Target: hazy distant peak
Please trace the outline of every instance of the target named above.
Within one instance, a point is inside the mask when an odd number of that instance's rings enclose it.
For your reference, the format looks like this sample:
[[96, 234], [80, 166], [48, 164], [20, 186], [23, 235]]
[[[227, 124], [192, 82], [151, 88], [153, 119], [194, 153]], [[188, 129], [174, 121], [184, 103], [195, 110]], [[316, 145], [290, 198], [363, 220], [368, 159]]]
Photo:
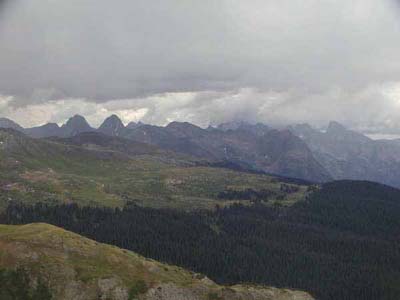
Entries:
[[138, 122], [137, 123], [132, 121], [131, 123], [130, 121], [126, 127], [128, 129], [135, 129], [141, 126], [146, 125], [140, 121]]
[[70, 118], [61, 128], [63, 131], [62, 135], [65, 136], [73, 136], [82, 132], [86, 132], [95, 130], [89, 125], [89, 124], [83, 116], [77, 114]]
[[320, 131], [312, 127], [310, 124], [306, 123], [301, 123], [303, 124], [298, 124], [292, 125], [287, 127], [291, 132], [303, 139], [311, 136], [322, 134]]
[[111, 115], [104, 120], [106, 121], [108, 120], [113, 121], [118, 121], [122, 123], [122, 122], [119, 117], [115, 114], [113, 114]]
[[56, 123], [47, 123], [43, 125], [42, 126], [42, 127], [51, 128], [60, 128], [58, 124]]
[[59, 136], [60, 135], [62, 130], [61, 129], [56, 123], [46, 123], [44, 125], [26, 129], [27, 134], [31, 136], [32, 137], [39, 138], [55, 136]]
[[78, 114], [77, 114], [72, 117], [71, 116], [63, 126], [73, 125], [77, 124], [86, 125], [90, 126], [84, 117]]
[[166, 126], [166, 129], [170, 132], [172, 132], [179, 135], [189, 136], [194, 137], [192, 136], [197, 136], [203, 134], [204, 131], [205, 130], [195, 125], [188, 122], [179, 122], [175, 121], [170, 123]]
[[119, 136], [125, 128], [124, 124], [122, 122], [119, 117], [114, 114], [104, 120], [104, 121], [98, 129], [98, 131], [107, 135], [114, 136]]
[[7, 118], [0, 118], [0, 128], [9, 128], [23, 132], [24, 130], [24, 128], [20, 126], [20, 125], [13, 121]]
[[127, 126], [125, 127], [129, 129], [134, 129], [138, 127], [138, 123], [134, 122], [129, 122]]
[[112, 127], [123, 128], [125, 127], [121, 120], [120, 119], [117, 115], [113, 114], [104, 120], [104, 121], [100, 127], [100, 128], [105, 127]]
[[56, 123], [46, 123], [46, 124], [39, 126], [33, 127], [26, 130], [32, 130], [37, 128], [53, 130], [54, 128], [55, 130], [60, 129], [60, 126]]
[[184, 122], [174, 121], [170, 123], [165, 127], [172, 128], [201, 128], [189, 122]]
[[71, 117], [69, 118], [72, 119], [85, 119], [85, 117], [83, 117], [83, 116], [79, 114], [76, 114]]
[[224, 131], [232, 130], [236, 130], [244, 126], [251, 126], [251, 124], [245, 121], [232, 121], [230, 122], [222, 123], [217, 126], [217, 129]]
[[302, 124], [297, 124], [289, 127], [292, 128], [296, 130], [310, 131], [314, 131], [315, 130], [310, 124], [306, 123], [300, 123]]
[[333, 132], [331, 133], [347, 131], [347, 128], [343, 125], [338, 122], [334, 121], [331, 121], [328, 126], [327, 128], [327, 132]]
[[206, 128], [207, 131], [211, 131], [218, 130], [218, 128], [214, 126], [210, 125]]
[[248, 132], [257, 136], [263, 136], [272, 129], [268, 126], [262, 123], [251, 124], [251, 123], [244, 121], [235, 121], [233, 122], [226, 123], [220, 124], [217, 128], [217, 130], [226, 131], [242, 131]]

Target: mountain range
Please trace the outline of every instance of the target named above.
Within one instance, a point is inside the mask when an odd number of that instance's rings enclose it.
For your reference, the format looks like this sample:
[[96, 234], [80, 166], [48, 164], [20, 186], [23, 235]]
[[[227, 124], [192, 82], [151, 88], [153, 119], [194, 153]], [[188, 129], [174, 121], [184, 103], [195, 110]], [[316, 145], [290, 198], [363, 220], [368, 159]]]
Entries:
[[264, 124], [251, 124], [244, 122], [234, 122], [222, 124], [216, 127], [201, 128], [187, 122], [173, 122], [165, 126], [158, 126], [132, 122], [125, 126], [117, 115], [113, 115], [104, 120], [100, 127], [96, 129], [91, 127], [83, 116], [75, 115], [62, 126], [52, 123], [37, 127], [25, 129], [11, 120], [4, 118], [0, 118], [0, 128], [12, 128], [35, 138], [47, 138], [51, 137], [70, 138], [82, 133], [93, 132], [101, 133], [111, 137], [117, 137], [155, 146], [165, 150], [183, 154], [213, 162], [225, 161], [234, 163], [240, 167], [293, 178], [297, 178], [315, 182], [324, 182], [334, 179], [370, 180], [394, 186], [400, 187], [400, 143], [396, 140], [373, 140], [362, 134], [348, 129], [336, 122], [331, 122], [325, 131], [318, 130], [307, 124], [292, 125], [285, 129], [278, 130]]
[[35, 138], [59, 137], [63, 138], [72, 137], [85, 132], [99, 132], [109, 136], [119, 137], [143, 143], [154, 145], [166, 150], [172, 151], [215, 162], [224, 161], [233, 162], [241, 167], [289, 177], [298, 178], [318, 182], [329, 180], [330, 176], [315, 159], [305, 143], [288, 130], [276, 130], [262, 124], [252, 125], [245, 123], [240, 123], [234, 128], [228, 128], [228, 124], [215, 128], [204, 129], [186, 122], [173, 122], [164, 127], [137, 123], [131, 123], [125, 127], [119, 118], [114, 115], [106, 119], [98, 129], [92, 128], [82, 116], [76, 115], [68, 120], [65, 124], [60, 127], [56, 124], [48, 124], [38, 127], [25, 129], [10, 120], [0, 118], [0, 127], [12, 128]]
[[307, 124], [296, 125], [289, 128], [292, 132], [303, 140], [312, 152], [314, 157], [329, 173], [333, 179], [345, 179], [366, 180], [378, 182], [397, 187], [400, 187], [400, 144], [398, 140], [373, 140], [362, 134], [348, 129], [336, 122], [331, 122], [325, 131], [321, 131], [314, 128]]
[[[48, 125], [41, 128], [40, 138], [7, 119], [1, 123], [11, 128], [0, 128], [0, 223], [15, 224], [46, 223], [56, 225], [101, 243], [107, 243], [127, 250], [106, 246], [44, 224], [0, 228], [0, 282], [20, 290], [20, 286], [12, 286], [17, 266], [26, 267], [30, 279], [38, 283], [37, 289], [28, 293], [46, 295], [38, 275], [60, 299], [190, 299], [218, 300], [225, 299], [261, 299], [279, 299], [281, 290], [251, 287], [231, 287], [222, 286], [248, 283], [303, 290], [322, 300], [351, 299], [399, 299], [399, 190], [372, 182], [342, 181], [320, 184], [265, 173], [295, 174], [302, 178], [326, 181], [333, 177], [327, 167], [359, 163], [355, 158], [362, 153], [367, 161], [375, 162], [369, 151], [375, 150], [383, 161], [396, 151], [396, 141], [375, 141], [332, 122], [326, 131], [319, 131], [306, 124], [278, 130], [264, 124], [230, 123], [204, 129], [189, 123], [173, 122], [164, 127], [144, 124], [133, 124], [127, 129], [116, 116], [109, 117], [99, 129], [92, 128], [82, 116], [74, 116], [64, 126]], [[187, 271], [156, 263], [148, 265], [146, 259], [130, 260], [138, 255], [128, 251], [207, 275], [215, 282], [215, 291], [203, 286], [202, 276], [186, 277]], [[190, 298], [186, 296], [199, 291], [192, 284], [201, 288], [203, 293]], [[180, 285], [182, 277], [188, 278], [189, 287]], [[300, 292], [291, 295], [295, 300], [298, 295], [308, 295]], [[325, 165], [326, 155], [333, 163]], [[49, 127], [58, 134], [46, 133]], [[288, 299], [289, 294], [284, 290], [283, 299]], [[136, 269], [137, 264], [150, 267]], [[165, 287], [164, 274], [170, 284]], [[128, 295], [133, 287], [133, 297]]]

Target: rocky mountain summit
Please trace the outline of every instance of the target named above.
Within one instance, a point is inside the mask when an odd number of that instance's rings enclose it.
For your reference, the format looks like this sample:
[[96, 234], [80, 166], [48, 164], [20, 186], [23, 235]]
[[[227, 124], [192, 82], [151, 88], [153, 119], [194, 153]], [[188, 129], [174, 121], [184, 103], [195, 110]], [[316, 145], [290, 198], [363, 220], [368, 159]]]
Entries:
[[98, 131], [104, 134], [111, 136], [118, 136], [122, 135], [123, 131], [124, 131], [125, 127], [121, 120], [115, 115], [113, 115], [104, 120], [104, 121], [98, 129]]
[[94, 130], [88, 123], [84, 117], [79, 115], [76, 115], [72, 117], [61, 127], [60, 131], [62, 136], [66, 136], [67, 137], [76, 135], [85, 132], [95, 131]]

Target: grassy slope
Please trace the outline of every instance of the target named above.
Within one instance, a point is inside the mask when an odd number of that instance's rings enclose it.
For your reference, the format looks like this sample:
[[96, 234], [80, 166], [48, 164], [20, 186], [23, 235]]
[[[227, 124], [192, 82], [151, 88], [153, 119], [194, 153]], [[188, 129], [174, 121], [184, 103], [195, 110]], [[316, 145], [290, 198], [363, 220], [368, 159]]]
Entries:
[[[0, 167], [0, 208], [5, 206], [9, 200], [20, 200], [28, 203], [41, 202], [77, 202], [83, 205], [96, 205], [116, 207], [123, 206], [127, 200], [134, 201], [139, 205], [155, 207], [169, 207], [186, 209], [207, 208], [213, 208], [216, 204], [227, 205], [235, 201], [223, 201], [217, 199], [218, 193], [227, 189], [240, 190], [251, 188], [255, 190], [267, 189], [279, 192], [280, 184], [270, 176], [244, 173], [220, 168], [202, 167], [194, 167], [194, 161], [189, 158], [166, 152], [136, 155], [130, 155], [97, 147], [96, 150], [61, 144], [53, 141], [37, 140], [6, 131], [0, 131]], [[304, 196], [307, 187], [301, 186], [298, 192], [287, 196], [281, 203], [290, 204], [295, 202]]]
[[[121, 295], [127, 295], [128, 291], [141, 286], [142, 294], [152, 288], [160, 287], [171, 289], [168, 284], [174, 286], [172, 292], [184, 292], [188, 297], [184, 299], [233, 299], [231, 295], [242, 296], [236, 299], [256, 299], [249, 294], [272, 295], [272, 298], [264, 297], [259, 299], [311, 299], [307, 294], [299, 292], [269, 288], [237, 286], [228, 289], [221, 287], [197, 274], [192, 273], [178, 267], [162, 264], [142, 257], [132, 252], [120, 249], [116, 247], [98, 243], [75, 234], [47, 224], [31, 224], [22, 226], [16, 226], [0, 225], [0, 268], [14, 268], [18, 265], [26, 268], [33, 278], [44, 278], [55, 295], [57, 299], [74, 299], [83, 294], [86, 300], [98, 299], [100, 293], [114, 300], [117, 291]], [[199, 296], [197, 298], [189, 298], [191, 294]], [[154, 299], [145, 297], [139, 299]]]

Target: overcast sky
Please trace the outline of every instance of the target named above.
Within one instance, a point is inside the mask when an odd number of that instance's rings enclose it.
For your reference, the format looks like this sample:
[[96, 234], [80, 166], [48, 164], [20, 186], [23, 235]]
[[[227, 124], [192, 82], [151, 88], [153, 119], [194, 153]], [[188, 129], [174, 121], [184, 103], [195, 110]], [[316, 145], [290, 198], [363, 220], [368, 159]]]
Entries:
[[11, 118], [25, 126], [39, 125], [50, 121], [60, 123], [73, 114], [83, 114], [95, 126], [112, 113], [118, 114], [125, 123], [139, 120], [156, 124], [164, 124], [172, 120], [189, 121], [202, 126], [235, 120], [259, 121], [274, 125], [306, 122], [322, 127], [330, 120], [337, 120], [352, 128], [379, 133], [400, 133], [400, 6], [397, 0], [156, 0], [0, 0], [0, 116]]

